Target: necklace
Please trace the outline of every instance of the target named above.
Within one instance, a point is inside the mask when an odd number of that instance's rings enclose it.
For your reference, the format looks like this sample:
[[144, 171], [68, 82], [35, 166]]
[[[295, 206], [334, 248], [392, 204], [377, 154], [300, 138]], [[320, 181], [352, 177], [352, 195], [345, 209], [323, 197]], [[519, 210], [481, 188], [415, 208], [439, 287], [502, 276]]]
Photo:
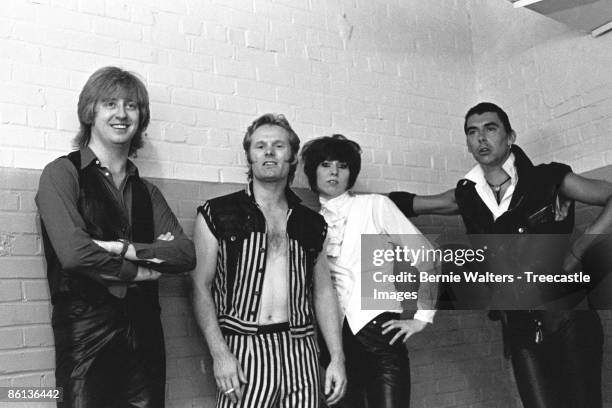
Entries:
[[497, 201], [499, 203], [501, 199], [500, 194], [502, 186], [510, 180], [512, 179], [509, 175], [502, 183], [496, 185], [492, 184], [487, 181], [487, 183], [494, 193]]

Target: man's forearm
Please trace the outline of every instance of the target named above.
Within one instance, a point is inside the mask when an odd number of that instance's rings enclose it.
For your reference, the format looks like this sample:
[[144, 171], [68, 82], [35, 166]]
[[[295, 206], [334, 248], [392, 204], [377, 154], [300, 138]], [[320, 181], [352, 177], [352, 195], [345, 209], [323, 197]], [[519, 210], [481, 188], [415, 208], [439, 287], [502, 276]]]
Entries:
[[605, 205], [600, 213], [593, 222], [593, 223], [586, 228], [585, 234], [608, 234], [612, 233], [612, 196], [607, 200]]
[[225, 353], [230, 352], [220, 328], [216, 312], [216, 306], [212, 298], [212, 294], [209, 288], [197, 288], [194, 290], [193, 303], [194, 313], [198, 324], [205, 338], [211, 355], [214, 359]]
[[178, 273], [188, 271], [194, 268], [196, 260], [195, 255], [195, 251], [192, 241], [186, 237], [167, 241], [158, 239], [153, 244], [137, 243], [126, 243], [118, 241], [102, 241], [94, 240], [94, 242], [109, 252], [118, 255], [123, 253], [124, 245], [128, 245], [123, 255], [125, 259], [158, 271], [164, 273]]
[[458, 214], [458, 206], [455, 200], [454, 188], [443, 193], [434, 195], [418, 195], [408, 192], [397, 191], [389, 193], [389, 197], [402, 212], [407, 217], [412, 217], [429, 214], [436, 215], [454, 215]]
[[147, 266], [163, 273], [177, 273], [189, 271], [195, 267], [196, 263], [195, 249], [192, 241], [182, 234], [171, 241], [157, 240], [151, 244], [134, 243], [135, 254], [137, 259], [136, 263], [143, 263]]
[[[145, 260], [156, 259], [162, 261], [152, 263], [145, 261], [146, 266], [164, 273], [178, 273], [192, 270], [196, 264], [196, 259], [194, 245], [191, 239], [186, 236], [180, 223], [159, 190], [151, 184], [150, 187], [151, 201], [153, 208], [154, 230], [154, 235], [157, 239], [153, 242], [149, 244], [141, 243], [134, 243], [135, 255], [139, 260]], [[169, 234], [173, 237], [169, 240], [164, 238]]]
[[344, 361], [344, 355], [342, 345], [341, 323], [339, 317], [337, 297], [333, 290], [323, 290], [316, 294], [314, 298], [314, 303], [318, 324], [327, 346], [332, 360], [339, 359]]
[[40, 215], [42, 231], [50, 243], [65, 272], [79, 274], [95, 280], [100, 281], [100, 274], [114, 276], [122, 280], [128, 280], [136, 275], [137, 267], [126, 262], [121, 258], [96, 245], [87, 231], [87, 227], [78, 209], [78, 175], [72, 164], [66, 159], [61, 159], [47, 166], [41, 176], [39, 188], [35, 199]]
[[596, 219], [588, 226], [583, 234], [576, 239], [571, 248], [572, 255], [581, 260], [585, 253], [591, 246], [595, 245], [602, 239], [604, 235], [608, 235], [612, 233], [612, 198], [610, 198]]

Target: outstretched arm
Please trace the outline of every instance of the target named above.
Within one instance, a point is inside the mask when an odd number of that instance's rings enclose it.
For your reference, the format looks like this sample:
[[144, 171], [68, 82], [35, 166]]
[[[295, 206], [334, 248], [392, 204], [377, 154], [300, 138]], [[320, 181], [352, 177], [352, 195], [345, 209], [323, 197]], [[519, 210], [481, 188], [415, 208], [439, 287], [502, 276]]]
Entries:
[[204, 335], [213, 359], [213, 370], [218, 389], [223, 393], [234, 390], [226, 394], [235, 404], [242, 396], [243, 388], [246, 378], [240, 364], [229, 348], [222, 334], [218, 321], [216, 307], [212, 296], [211, 287], [216, 271], [218, 244], [217, 239], [210, 230], [202, 215], [198, 213], [194, 233], [194, 239], [197, 256], [197, 264], [191, 273], [193, 285], [193, 307], [196, 320]]
[[[344, 364], [344, 354], [342, 349], [342, 345], [339, 314], [339, 307], [336, 293], [333, 287], [330, 273], [326, 258], [325, 251], [321, 251], [315, 265], [314, 278], [314, 303], [317, 320], [322, 334], [330, 354], [331, 360], [329, 365], [326, 371], [324, 389], [328, 404], [334, 404], [338, 402], [345, 392], [347, 382]], [[327, 239], [324, 244], [323, 248], [327, 248]]]
[[452, 189], [440, 194], [432, 195], [415, 195], [411, 193], [398, 191], [389, 193], [389, 197], [404, 214], [406, 217], [413, 217], [419, 215], [433, 214], [438, 215], [454, 215], [458, 214], [458, 206], [455, 199], [455, 190]]

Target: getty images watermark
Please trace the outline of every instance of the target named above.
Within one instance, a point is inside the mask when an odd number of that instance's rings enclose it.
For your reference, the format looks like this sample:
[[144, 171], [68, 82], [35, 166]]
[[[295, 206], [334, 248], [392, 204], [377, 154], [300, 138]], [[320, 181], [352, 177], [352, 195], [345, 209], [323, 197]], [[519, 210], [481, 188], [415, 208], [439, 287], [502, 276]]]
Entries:
[[417, 236], [399, 235], [389, 236], [363, 234], [361, 259], [362, 267], [361, 287], [362, 309], [384, 310], [399, 302], [404, 302], [403, 308], [424, 308], [418, 303], [425, 295], [428, 301], [435, 295], [437, 309], [492, 309], [513, 310], [536, 309], [574, 309], [584, 301], [601, 309], [612, 309], [612, 279], [609, 273], [612, 260], [602, 260], [602, 254], [612, 253], [606, 244], [594, 257], [599, 259], [587, 271], [583, 264], [578, 270], [564, 271], [564, 260], [569, 252], [571, 242], [566, 235], [497, 235], [491, 234], [443, 236], [426, 236], [433, 246], [398, 245], [397, 243], [421, 242]]

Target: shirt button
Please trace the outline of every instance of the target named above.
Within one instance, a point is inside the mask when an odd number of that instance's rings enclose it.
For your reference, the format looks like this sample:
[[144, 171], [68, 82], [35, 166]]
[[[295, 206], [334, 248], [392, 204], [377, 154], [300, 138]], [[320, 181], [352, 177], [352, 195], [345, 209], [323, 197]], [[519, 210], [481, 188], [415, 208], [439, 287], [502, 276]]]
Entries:
[[110, 176], [110, 173], [108, 172], [103, 173], [107, 176]]
[[236, 236], [232, 235], [230, 238], [230, 242], [231, 240], [232, 242], [236, 241]]
[[523, 227], [520, 227], [518, 230], [519, 233], [524, 233], [524, 231], [525, 231]]
[[261, 247], [259, 250], [260, 254], [261, 253], [265, 252], [266, 248], [265, 247]]
[[259, 269], [258, 268], [257, 273], [263, 273], [264, 270], [263, 269]]
[[95, 163], [96, 165], [100, 165], [100, 164], [99, 160], [96, 160]]
[[255, 291], [254, 294], [255, 296], [259, 296], [260, 294], [260, 292], [259, 291]]

